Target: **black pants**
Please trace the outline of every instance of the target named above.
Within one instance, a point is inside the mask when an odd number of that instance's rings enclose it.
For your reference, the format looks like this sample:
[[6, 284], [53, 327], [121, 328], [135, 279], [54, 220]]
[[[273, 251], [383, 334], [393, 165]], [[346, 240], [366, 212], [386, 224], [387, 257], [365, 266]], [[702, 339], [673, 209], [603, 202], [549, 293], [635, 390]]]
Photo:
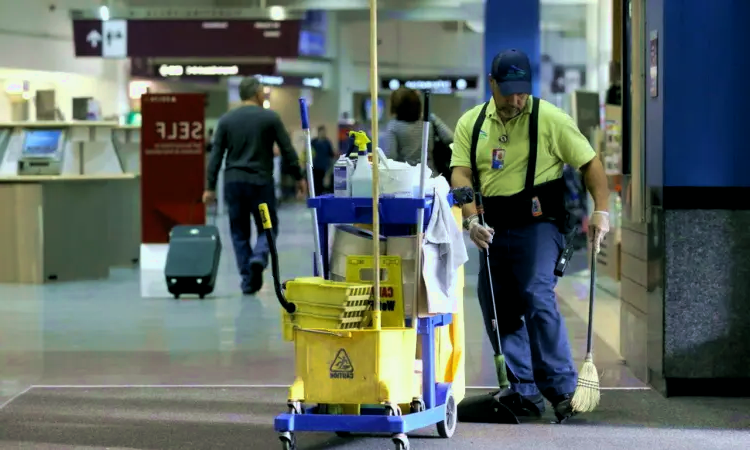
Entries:
[[327, 171], [325, 170], [317, 169], [313, 168], [313, 184], [316, 196], [321, 195], [327, 193], [324, 186], [324, 182]]
[[[267, 266], [269, 257], [269, 245], [263, 228], [259, 210], [259, 204], [267, 203], [275, 237], [278, 233], [278, 223], [275, 192], [273, 183], [259, 185], [241, 182], [225, 183], [225, 200], [228, 208], [231, 236], [239, 272], [242, 278], [242, 289], [249, 288], [251, 269], [252, 264], [260, 265], [263, 269]], [[251, 225], [251, 217], [253, 218], [258, 235], [254, 250], [251, 245], [252, 230]]]

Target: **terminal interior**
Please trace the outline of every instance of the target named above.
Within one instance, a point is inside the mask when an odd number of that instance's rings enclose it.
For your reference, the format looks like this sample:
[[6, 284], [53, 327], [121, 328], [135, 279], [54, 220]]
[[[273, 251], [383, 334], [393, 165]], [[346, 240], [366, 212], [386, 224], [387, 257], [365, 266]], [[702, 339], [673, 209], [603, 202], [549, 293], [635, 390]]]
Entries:
[[[367, 75], [367, 9], [363, 5], [326, 10], [325, 1], [308, 2], [328, 14], [328, 44], [337, 49], [334, 56], [259, 59], [159, 58], [159, 64], [221, 66], [222, 75], [212, 80], [119, 74], [108, 81], [87, 82], [86, 68], [60, 82], [33, 63], [0, 55], [0, 82], [6, 89], [0, 104], [0, 264], [0, 449], [280, 449], [272, 418], [286, 410], [288, 386], [294, 381], [294, 346], [283, 339], [282, 315], [268, 270], [261, 291], [251, 296], [241, 294], [220, 177], [217, 205], [208, 207], [205, 222], [218, 226], [223, 247], [215, 291], [206, 299], [170, 297], [163, 278], [168, 244], [142, 244], [141, 149], [141, 95], [148, 93], [201, 93], [206, 96], [204, 131], [214, 128], [222, 114], [240, 104], [237, 88], [243, 75], [229, 69], [272, 64], [273, 73], [265, 73], [265, 107], [278, 112], [300, 154], [305, 140], [299, 126], [298, 98], [308, 99], [313, 130], [323, 125], [336, 146], [341, 124], [369, 127], [373, 110]], [[677, 54], [679, 36], [647, 34], [647, 22], [676, 11], [676, 1], [601, 0], [558, 2], [531, 0], [516, 13], [538, 15], [534, 26], [519, 23], [517, 31], [540, 45], [540, 95], [570, 113], [603, 159], [610, 180], [612, 229], [597, 260], [594, 351], [602, 392], [600, 408], [564, 425], [553, 425], [549, 411], [542, 421], [518, 426], [460, 423], [452, 440], [438, 439], [433, 427], [410, 434], [412, 448], [592, 448], [750, 449], [750, 346], [747, 262], [731, 253], [707, 248], [748, 248], [746, 204], [672, 207], [655, 191], [644, 167], [658, 159], [667, 180], [670, 176], [667, 149], [655, 160], [647, 148], [669, 134], [666, 113], [647, 104], [667, 91], [662, 78], [658, 94], [643, 80], [658, 73], [675, 78], [667, 61], [648, 68], [646, 47], [661, 42]], [[387, 1], [380, 35], [385, 46], [377, 108], [382, 129], [389, 119], [392, 83], [450, 88], [433, 96], [433, 112], [453, 128], [462, 113], [485, 99], [482, 46], [490, 39], [508, 39], [508, 33], [494, 29], [492, 15], [519, 5], [508, 0], [488, 0], [475, 18], [476, 1], [439, 9], [452, 1], [421, 0], [412, 11]], [[480, 255], [466, 236], [470, 258], [464, 267], [465, 375], [468, 396], [496, 389], [496, 373], [476, 294]], [[280, 203], [278, 248], [282, 280], [310, 276], [313, 250], [310, 210], [287, 189], [277, 156], [274, 181]], [[567, 325], [576, 365], [586, 356], [590, 266], [585, 244], [575, 255], [557, 287], [558, 305]], [[371, 436], [339, 437], [332, 433], [301, 433], [298, 448], [391, 449], [390, 440]], [[747, 181], [713, 174], [713, 182], [687, 181], [676, 186], [717, 186], [736, 196], [747, 190]], [[634, 93], [615, 105], [604, 100], [625, 74]], [[691, 250], [711, 262], [711, 268], [685, 269]], [[424, 50], [433, 42], [454, 52], [430, 66], [441, 50]], [[730, 13], [715, 13], [702, 26], [717, 27]], [[131, 0], [120, 7], [124, 12], [145, 6]], [[122, 60], [104, 60], [108, 68], [124, 69]], [[666, 96], [658, 108], [679, 111]], [[694, 21], [699, 6], [684, 1]], [[76, 76], [81, 79], [73, 93], [65, 90]], [[460, 8], [466, 20], [447, 19]], [[747, 7], [738, 7], [736, 14], [749, 19]], [[64, 1], [66, 12], [82, 6]], [[99, 4], [82, 9], [99, 15]], [[695, 230], [721, 230], [722, 237]], [[692, 192], [695, 198], [717, 195]], [[155, 12], [167, 5], [149, 5]], [[715, 133], [723, 124], [711, 122]], [[648, 134], [659, 127], [659, 138]]]

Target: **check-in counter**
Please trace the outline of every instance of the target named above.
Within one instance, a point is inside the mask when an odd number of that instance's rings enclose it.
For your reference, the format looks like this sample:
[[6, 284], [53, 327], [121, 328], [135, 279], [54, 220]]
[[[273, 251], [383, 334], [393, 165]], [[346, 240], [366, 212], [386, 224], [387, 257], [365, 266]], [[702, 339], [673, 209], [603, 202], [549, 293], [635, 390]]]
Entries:
[[[0, 260], [0, 283], [35, 283], [106, 278], [113, 266], [131, 266], [138, 261], [140, 250], [140, 180], [138, 174], [126, 170], [114, 142], [117, 123], [99, 122], [0, 123], [0, 136], [4, 130], [9, 137], [4, 148], [0, 149], [0, 247], [3, 256]], [[59, 162], [59, 170], [45, 166], [41, 153]], [[59, 143], [54, 145], [53, 133], [31, 138], [38, 130], [59, 132]], [[34, 165], [42, 167], [41, 174], [34, 174]], [[56, 152], [48, 150], [58, 144]]]

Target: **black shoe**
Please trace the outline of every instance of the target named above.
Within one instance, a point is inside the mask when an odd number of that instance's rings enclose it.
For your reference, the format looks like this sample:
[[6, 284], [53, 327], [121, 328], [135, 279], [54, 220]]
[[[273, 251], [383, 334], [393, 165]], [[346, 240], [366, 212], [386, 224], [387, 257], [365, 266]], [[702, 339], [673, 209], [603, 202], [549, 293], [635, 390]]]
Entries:
[[263, 268], [262, 264], [256, 262], [250, 263], [250, 274], [248, 283], [243, 283], [243, 293], [247, 295], [252, 295], [258, 292], [262, 288], [263, 282]]
[[552, 403], [555, 415], [558, 423], [565, 423], [567, 420], [576, 415], [576, 413], [573, 409], [571, 403], [573, 395], [571, 394], [566, 394], [558, 396]]
[[507, 394], [503, 395], [503, 390], [494, 394], [498, 402], [502, 403], [505, 406], [517, 417], [539, 418], [545, 410], [545, 402], [544, 397], [540, 394], [527, 397], [517, 393]]

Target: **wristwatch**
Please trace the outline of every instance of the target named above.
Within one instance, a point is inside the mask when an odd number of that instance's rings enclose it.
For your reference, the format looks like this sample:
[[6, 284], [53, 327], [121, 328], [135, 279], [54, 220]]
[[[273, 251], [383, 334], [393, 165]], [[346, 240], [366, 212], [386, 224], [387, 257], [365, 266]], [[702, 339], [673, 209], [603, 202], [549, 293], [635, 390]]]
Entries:
[[464, 219], [462, 223], [463, 227], [466, 231], [470, 231], [471, 227], [479, 220], [478, 216], [475, 214]]

